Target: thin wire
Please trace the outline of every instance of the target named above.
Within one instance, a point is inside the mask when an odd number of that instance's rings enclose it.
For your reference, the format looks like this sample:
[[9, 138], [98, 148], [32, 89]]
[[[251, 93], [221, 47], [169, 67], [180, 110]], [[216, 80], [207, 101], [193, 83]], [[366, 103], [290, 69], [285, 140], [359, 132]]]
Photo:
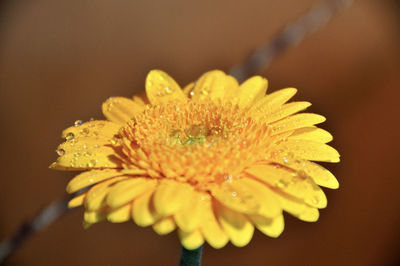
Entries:
[[[242, 63], [232, 68], [229, 73], [240, 81], [246, 80], [245, 78], [262, 71], [269, 67], [273, 60], [286, 51], [300, 42], [308, 35], [320, 28], [330, 20], [333, 16], [346, 7], [347, 7], [355, 0], [327, 0], [322, 2], [296, 21], [288, 26], [271, 41], [269, 41], [255, 50], [253, 54]], [[67, 206], [70, 199], [84, 191], [80, 191], [72, 195], [67, 196], [63, 199], [54, 202], [43, 209], [30, 221], [23, 223], [11, 238], [7, 239], [0, 243], [0, 264], [14, 252], [32, 235], [45, 229], [69, 211]]]
[[290, 48], [295, 46], [301, 42], [304, 38], [322, 27], [335, 15], [340, 11], [351, 5], [355, 0], [326, 0], [314, 7], [307, 13], [289, 25], [273, 39], [262, 45], [251, 54], [245, 61], [238, 65], [233, 67], [229, 72], [232, 76], [236, 77], [241, 82], [247, 78], [268, 68], [273, 61], [275, 59]]

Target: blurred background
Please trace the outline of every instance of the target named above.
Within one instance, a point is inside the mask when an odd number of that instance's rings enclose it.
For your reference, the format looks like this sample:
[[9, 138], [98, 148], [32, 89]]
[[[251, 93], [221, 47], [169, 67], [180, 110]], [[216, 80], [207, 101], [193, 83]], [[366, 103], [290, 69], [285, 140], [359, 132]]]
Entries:
[[[110, 96], [129, 96], [143, 90], [145, 77], [148, 71], [155, 68], [166, 70], [183, 86], [211, 68], [227, 70], [245, 59], [257, 46], [270, 39], [316, 4], [318, 0], [251, 0], [234, 2], [226, 0], [182, 1], [175, 0], [133, 1], [68, 1], [64, 0], [8, 1], [0, 2], [0, 162], [0, 241], [13, 234], [23, 222], [35, 215], [38, 210], [54, 200], [64, 197], [66, 185], [74, 173], [50, 171], [47, 167], [56, 157], [54, 150], [60, 142], [60, 132], [78, 119], [101, 118], [101, 103]], [[335, 138], [332, 144], [343, 155], [341, 164], [327, 166], [338, 177], [341, 187], [334, 191], [327, 190], [329, 204], [317, 223], [304, 223], [286, 214], [286, 227], [281, 237], [273, 240], [257, 232], [248, 246], [239, 249], [229, 245], [220, 251], [205, 247], [202, 265], [400, 265], [400, 177], [398, 167], [399, 156], [400, 40], [400, 7], [398, 2], [386, 0], [359, 0], [335, 17], [324, 27], [278, 58], [262, 74], [270, 80], [269, 92], [292, 85], [300, 90], [294, 99], [312, 101], [311, 111], [325, 115], [329, 119], [321, 126], [332, 132]], [[76, 209], [30, 239], [3, 264], [6, 265], [176, 265], [180, 255], [180, 246], [176, 233], [160, 237], [149, 228], [139, 228], [132, 222], [120, 224], [100, 223], [85, 231], [81, 225], [83, 209]]]

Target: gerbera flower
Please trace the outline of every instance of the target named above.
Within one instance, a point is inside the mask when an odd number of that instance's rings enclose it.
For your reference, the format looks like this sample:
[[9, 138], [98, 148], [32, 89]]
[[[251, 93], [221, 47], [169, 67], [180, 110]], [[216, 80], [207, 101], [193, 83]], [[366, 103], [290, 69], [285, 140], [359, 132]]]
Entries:
[[62, 170], [85, 170], [68, 183], [67, 192], [73, 193], [86, 187], [90, 188], [69, 202], [69, 207], [85, 206], [84, 225], [90, 225], [106, 219], [111, 222], [124, 222], [132, 219], [138, 226], [151, 226], [159, 234], [166, 234], [177, 229], [182, 245], [188, 249], [196, 249], [206, 241], [214, 248], [221, 248], [230, 241], [240, 247], [248, 244], [252, 237], [255, 227], [268, 236], [278, 237], [284, 229], [283, 210], [304, 221], [317, 221], [320, 209], [326, 207], [327, 201], [324, 193], [319, 186], [338, 189], [338, 182], [329, 171], [310, 161], [339, 162], [339, 152], [326, 144], [333, 139], [330, 133], [315, 126], [326, 119], [322, 116], [310, 113], [297, 113], [311, 105], [307, 102], [296, 102], [286, 103], [297, 91], [292, 87], [266, 95], [267, 80], [259, 76], [254, 76], [240, 85], [233, 77], [217, 70], [208, 72], [182, 90], [172, 78], [162, 71], [154, 70], [148, 74], [146, 81], [146, 97], [135, 96], [131, 99], [120, 97], [109, 98], [101, 107], [107, 120], [83, 122], [77, 121], [74, 126], [63, 131], [62, 136], [67, 140], [59, 146], [57, 151], [60, 156], [51, 168]]

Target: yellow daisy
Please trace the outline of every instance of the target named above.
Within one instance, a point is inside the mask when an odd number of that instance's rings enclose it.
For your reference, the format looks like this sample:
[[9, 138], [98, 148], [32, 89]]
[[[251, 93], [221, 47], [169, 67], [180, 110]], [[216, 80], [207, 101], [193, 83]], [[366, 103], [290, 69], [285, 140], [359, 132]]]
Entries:
[[71, 200], [68, 207], [85, 206], [84, 225], [90, 225], [106, 219], [111, 222], [124, 222], [132, 219], [138, 226], [151, 226], [159, 234], [166, 234], [177, 229], [182, 245], [188, 249], [196, 249], [206, 241], [214, 248], [221, 248], [229, 242], [239, 247], [247, 245], [254, 234], [254, 227], [270, 237], [278, 237], [284, 229], [283, 210], [304, 221], [316, 221], [320, 215], [318, 209], [327, 207], [327, 200], [320, 186], [336, 189], [340, 185], [328, 170], [310, 161], [339, 162], [339, 152], [326, 144], [333, 139], [330, 133], [315, 126], [326, 119], [322, 116], [310, 113], [297, 113], [311, 105], [307, 102], [296, 102], [286, 103], [297, 91], [292, 87], [266, 95], [268, 81], [261, 76], [254, 76], [239, 85], [236, 79], [219, 70], [209, 71], [183, 89], [167, 74], [159, 70], [152, 70], [146, 78], [146, 97], [135, 96], [131, 99], [120, 97], [109, 98], [101, 107], [107, 120], [79, 122], [63, 131], [62, 136], [66, 141], [59, 146], [57, 152], [61, 156], [49, 167], [61, 170], [86, 170], [70, 181], [66, 189], [70, 194], [90, 186], [87, 191]]

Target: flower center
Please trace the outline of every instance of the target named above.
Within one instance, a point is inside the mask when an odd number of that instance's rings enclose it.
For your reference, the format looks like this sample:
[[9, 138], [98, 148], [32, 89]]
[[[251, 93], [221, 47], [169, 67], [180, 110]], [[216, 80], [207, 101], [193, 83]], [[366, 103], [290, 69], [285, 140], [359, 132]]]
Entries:
[[203, 187], [210, 183], [220, 182], [233, 178], [238, 177], [243, 168], [264, 157], [266, 149], [272, 140], [267, 125], [253, 120], [245, 114], [245, 110], [229, 103], [214, 102], [198, 103], [194, 102], [167, 104], [150, 106], [144, 111], [133, 118], [120, 132], [122, 150], [126, 156], [125, 168], [136, 167], [147, 169], [151, 177], [172, 178]]

